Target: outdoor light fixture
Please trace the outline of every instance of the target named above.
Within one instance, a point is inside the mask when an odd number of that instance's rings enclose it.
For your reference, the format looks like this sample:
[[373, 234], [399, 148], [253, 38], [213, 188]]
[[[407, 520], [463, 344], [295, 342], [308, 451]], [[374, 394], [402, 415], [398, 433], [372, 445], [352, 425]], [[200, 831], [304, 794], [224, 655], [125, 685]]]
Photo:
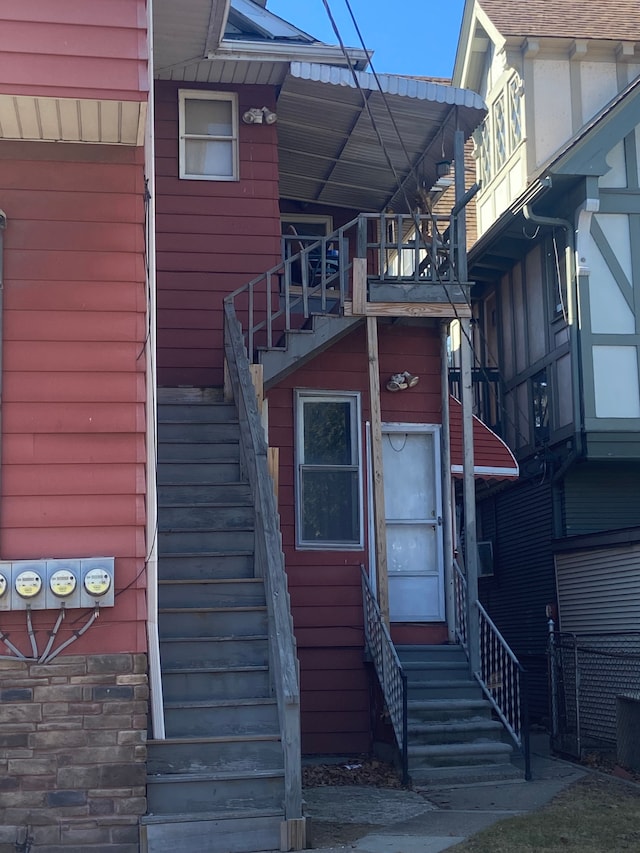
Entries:
[[440, 179], [449, 176], [451, 169], [451, 161], [444, 159], [436, 162], [436, 175], [438, 179]]
[[249, 124], [265, 124], [269, 125], [274, 124], [277, 120], [277, 114], [265, 106], [261, 108], [251, 108], [244, 113], [242, 117], [244, 123]]
[[415, 387], [419, 381], [419, 376], [410, 374], [407, 370], [401, 373], [396, 373], [392, 375], [386, 385], [387, 390], [394, 392]]

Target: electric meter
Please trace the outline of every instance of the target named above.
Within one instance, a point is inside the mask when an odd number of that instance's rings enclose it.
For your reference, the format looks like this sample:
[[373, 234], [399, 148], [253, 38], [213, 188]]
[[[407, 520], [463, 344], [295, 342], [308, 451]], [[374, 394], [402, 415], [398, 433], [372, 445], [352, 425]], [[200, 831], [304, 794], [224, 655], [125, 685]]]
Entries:
[[84, 575], [84, 586], [87, 593], [92, 596], [97, 597], [104, 596], [109, 590], [111, 586], [111, 576], [108, 572], [101, 568], [92, 568]]
[[34, 571], [30, 570], [26, 570], [19, 573], [15, 579], [15, 589], [18, 595], [24, 599], [31, 599], [38, 595], [42, 588], [42, 579], [40, 575]]
[[66, 569], [61, 569], [52, 573], [49, 578], [49, 586], [51, 591], [55, 596], [60, 598], [69, 596], [75, 591], [77, 584], [77, 579], [73, 573]]
[[6, 577], [2, 574], [0, 574], [0, 599], [7, 593], [8, 585]]

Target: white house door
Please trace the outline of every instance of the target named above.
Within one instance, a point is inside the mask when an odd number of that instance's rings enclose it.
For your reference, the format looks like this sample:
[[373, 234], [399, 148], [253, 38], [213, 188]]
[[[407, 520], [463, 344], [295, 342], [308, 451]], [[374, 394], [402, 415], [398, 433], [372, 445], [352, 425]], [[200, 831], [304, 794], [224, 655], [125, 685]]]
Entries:
[[427, 622], [444, 620], [444, 593], [439, 428], [410, 424], [383, 424], [383, 464], [390, 618], [391, 622]]

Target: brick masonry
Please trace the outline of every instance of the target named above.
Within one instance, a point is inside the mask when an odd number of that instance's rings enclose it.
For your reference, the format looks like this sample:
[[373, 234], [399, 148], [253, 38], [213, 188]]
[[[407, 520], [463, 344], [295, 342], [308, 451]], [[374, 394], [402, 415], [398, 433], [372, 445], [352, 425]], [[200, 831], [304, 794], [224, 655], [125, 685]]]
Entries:
[[[21, 849], [42, 853], [61, 853], [74, 850], [89, 853], [138, 853], [138, 822], [146, 807], [146, 751], [148, 692], [146, 655], [136, 654], [114, 654], [110, 655], [64, 656], [42, 665], [30, 661], [0, 659], [0, 853], [13, 853]], [[28, 832], [32, 840], [31, 846], [20, 846]]]

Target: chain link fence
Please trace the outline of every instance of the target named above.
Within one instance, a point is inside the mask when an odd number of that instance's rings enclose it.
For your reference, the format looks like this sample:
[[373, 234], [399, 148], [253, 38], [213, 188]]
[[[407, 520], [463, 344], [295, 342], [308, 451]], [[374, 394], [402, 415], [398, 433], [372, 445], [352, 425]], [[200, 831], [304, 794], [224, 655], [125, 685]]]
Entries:
[[549, 653], [551, 692], [552, 746], [556, 751], [580, 758], [590, 751], [606, 750], [615, 751], [618, 744], [617, 723], [617, 696], [640, 702], [640, 632], [573, 634], [551, 631], [550, 636]]

